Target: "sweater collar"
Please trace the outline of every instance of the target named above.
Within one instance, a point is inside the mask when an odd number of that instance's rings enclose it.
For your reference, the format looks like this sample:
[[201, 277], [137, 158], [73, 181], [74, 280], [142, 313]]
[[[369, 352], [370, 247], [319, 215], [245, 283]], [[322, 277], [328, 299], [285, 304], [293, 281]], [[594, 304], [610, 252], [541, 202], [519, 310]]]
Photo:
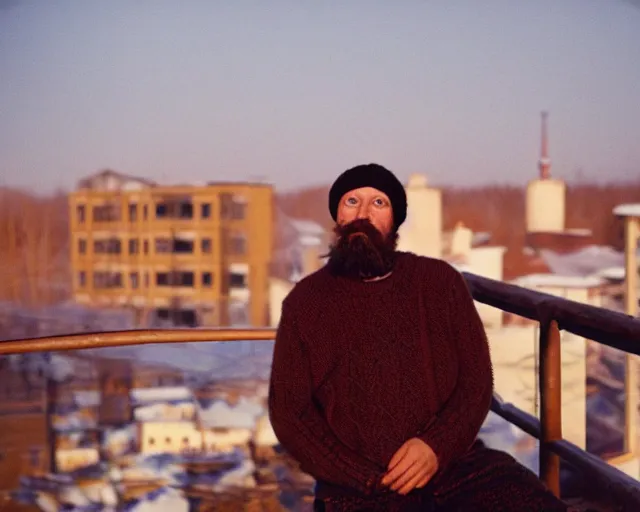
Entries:
[[356, 298], [359, 296], [368, 296], [388, 292], [395, 288], [399, 287], [409, 274], [406, 270], [410, 259], [410, 255], [404, 252], [398, 251], [394, 267], [390, 275], [382, 279], [367, 281], [339, 276], [331, 276], [337, 286], [344, 290]]

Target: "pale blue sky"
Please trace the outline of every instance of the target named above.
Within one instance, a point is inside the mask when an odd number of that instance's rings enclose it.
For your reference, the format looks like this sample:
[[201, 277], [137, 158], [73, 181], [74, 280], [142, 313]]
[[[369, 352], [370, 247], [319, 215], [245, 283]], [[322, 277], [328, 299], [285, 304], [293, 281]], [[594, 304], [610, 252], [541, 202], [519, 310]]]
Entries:
[[539, 143], [539, 111], [550, 110], [552, 173], [573, 181], [581, 168], [584, 178], [632, 178], [640, 175], [640, 8], [625, 0], [254, 0], [0, 0], [0, 183], [47, 192], [57, 187], [72, 188], [79, 178], [105, 167], [166, 182], [265, 178], [281, 189], [330, 182], [342, 169], [374, 160], [393, 169], [404, 179], [412, 172], [426, 172], [434, 183], [463, 185], [493, 182], [524, 183], [535, 174]]

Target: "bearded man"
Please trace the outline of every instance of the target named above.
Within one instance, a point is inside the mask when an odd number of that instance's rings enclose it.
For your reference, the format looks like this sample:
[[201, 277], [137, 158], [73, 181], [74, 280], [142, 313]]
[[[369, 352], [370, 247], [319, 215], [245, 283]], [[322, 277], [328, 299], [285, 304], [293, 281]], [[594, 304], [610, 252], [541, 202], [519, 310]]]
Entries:
[[284, 300], [275, 344], [269, 395], [270, 421], [283, 448], [317, 481], [315, 509], [331, 511], [565, 511], [569, 509], [542, 485], [536, 476], [505, 453], [487, 449], [476, 437], [490, 407], [493, 389], [492, 368], [486, 334], [462, 275], [444, 261], [396, 251], [398, 229], [406, 217], [407, 204], [404, 187], [388, 169], [373, 163], [349, 169], [337, 178], [329, 193], [329, 210], [336, 223], [334, 241], [326, 266], [301, 280]]

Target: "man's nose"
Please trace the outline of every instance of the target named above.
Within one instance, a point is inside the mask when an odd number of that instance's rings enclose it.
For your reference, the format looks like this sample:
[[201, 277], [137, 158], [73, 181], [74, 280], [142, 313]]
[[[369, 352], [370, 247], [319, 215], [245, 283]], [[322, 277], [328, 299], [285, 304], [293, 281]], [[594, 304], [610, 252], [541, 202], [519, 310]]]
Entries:
[[368, 219], [369, 217], [369, 210], [368, 206], [363, 204], [358, 210], [357, 217], [359, 219]]

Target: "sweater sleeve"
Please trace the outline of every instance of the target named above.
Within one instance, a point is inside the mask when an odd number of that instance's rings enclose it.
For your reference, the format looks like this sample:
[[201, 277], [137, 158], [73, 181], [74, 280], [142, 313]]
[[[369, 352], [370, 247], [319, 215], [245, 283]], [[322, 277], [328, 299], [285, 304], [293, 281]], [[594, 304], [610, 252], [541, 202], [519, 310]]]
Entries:
[[450, 397], [424, 432], [419, 437], [433, 449], [438, 458], [440, 470], [444, 470], [453, 461], [464, 454], [474, 442], [489, 411], [493, 392], [493, 373], [488, 342], [484, 328], [470, 293], [462, 275], [456, 271], [451, 288], [449, 311], [452, 338], [458, 358], [458, 372], [457, 383]]
[[368, 495], [379, 486], [383, 472], [370, 461], [364, 458], [342, 443], [334, 434], [312, 399], [312, 386], [309, 355], [299, 332], [296, 321], [285, 300], [282, 311], [282, 315], [276, 336], [270, 381], [268, 404], [270, 420], [275, 433], [283, 448], [300, 463], [301, 469], [315, 478], [332, 484], [349, 488]]

